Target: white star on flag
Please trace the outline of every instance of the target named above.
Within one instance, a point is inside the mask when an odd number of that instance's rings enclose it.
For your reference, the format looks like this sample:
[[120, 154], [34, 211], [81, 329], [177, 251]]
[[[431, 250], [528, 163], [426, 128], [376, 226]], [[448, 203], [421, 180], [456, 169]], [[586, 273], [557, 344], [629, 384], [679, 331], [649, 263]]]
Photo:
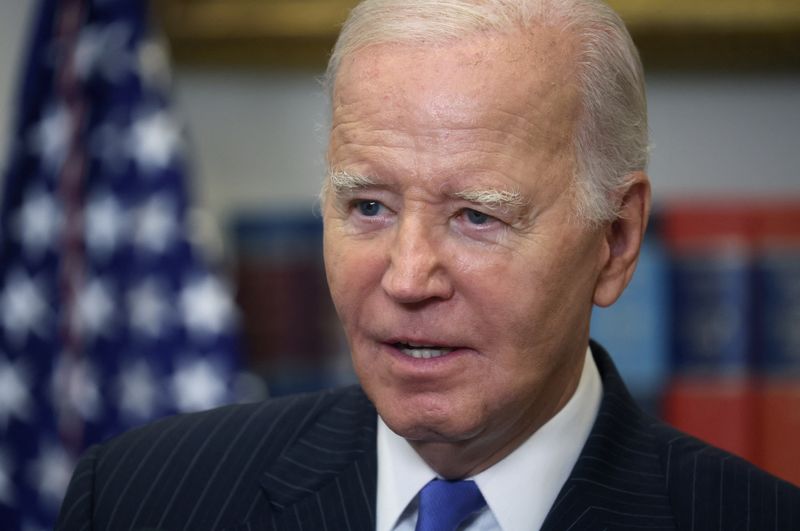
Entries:
[[234, 318], [234, 307], [227, 290], [221, 282], [209, 275], [196, 278], [183, 287], [179, 295], [179, 304], [186, 328], [193, 334], [200, 336], [215, 335], [221, 333], [231, 325]]
[[88, 340], [102, 334], [107, 336], [110, 332], [111, 320], [115, 307], [113, 296], [105, 281], [98, 278], [93, 278], [85, 285], [78, 297], [76, 312], [72, 313], [76, 320], [75, 329], [88, 335]]
[[62, 500], [67, 487], [75, 464], [65, 450], [53, 441], [48, 440], [40, 444], [41, 448], [38, 458], [31, 463], [28, 480], [38, 492], [41, 499], [44, 503], [54, 508], [58, 507]]
[[116, 387], [120, 411], [129, 419], [135, 421], [141, 421], [152, 417], [157, 410], [159, 394], [156, 385], [155, 375], [145, 360], [136, 360], [135, 362], [123, 367], [119, 374]]
[[32, 151], [40, 156], [46, 168], [50, 171], [59, 170], [65, 159], [70, 140], [72, 122], [70, 114], [63, 105], [51, 105], [47, 110], [42, 120], [32, 127], [29, 140]]
[[127, 297], [129, 310], [130, 327], [152, 338], [156, 338], [162, 335], [164, 331], [172, 322], [171, 312], [167, 302], [169, 298], [161, 286], [149, 277], [130, 290]]
[[26, 255], [30, 258], [40, 258], [43, 253], [52, 248], [60, 232], [62, 224], [62, 217], [58, 206], [51, 195], [42, 189], [28, 192], [12, 223], [14, 231], [23, 246]]
[[96, 258], [103, 260], [111, 256], [117, 248], [121, 240], [125, 235], [128, 226], [127, 221], [127, 214], [113, 195], [106, 193], [95, 195], [90, 199], [86, 208], [85, 218], [86, 244], [92, 255]]
[[132, 126], [130, 135], [130, 148], [132, 156], [142, 170], [147, 174], [166, 168], [173, 160], [181, 145], [181, 136], [179, 128], [168, 112], [164, 111], [157, 111], [145, 114], [137, 119]]
[[169, 88], [171, 81], [171, 75], [168, 56], [162, 43], [151, 36], [141, 42], [137, 52], [139, 69], [140, 75], [143, 83], [149, 87], [155, 90], [163, 91]]
[[166, 195], [156, 195], [135, 211], [133, 240], [140, 249], [155, 254], [160, 254], [166, 251], [177, 235], [178, 229], [177, 212], [173, 203]]
[[125, 74], [132, 71], [134, 64], [132, 55], [128, 50], [128, 44], [132, 35], [132, 29], [128, 23], [113, 23], [106, 25], [89, 25], [81, 31], [76, 49], [73, 56], [76, 70], [81, 78], [86, 79], [91, 76], [93, 72], [98, 71], [107, 81], [116, 82]]
[[93, 420], [99, 417], [102, 405], [96, 373], [85, 360], [73, 361], [68, 355], [64, 355], [59, 361], [53, 373], [51, 392], [54, 403], [60, 408], [70, 411], [76, 411], [86, 420]]
[[22, 269], [16, 269], [9, 274], [2, 293], [0, 293], [0, 319], [8, 337], [17, 345], [21, 345], [31, 334], [45, 335], [49, 310], [41, 288], [36, 280], [30, 277]]
[[196, 359], [179, 365], [172, 378], [171, 389], [178, 409], [183, 412], [189, 412], [203, 410], [217, 406], [225, 399], [227, 391], [226, 386], [219, 376], [220, 371], [215, 369], [208, 361], [201, 359]]
[[32, 420], [32, 403], [30, 389], [32, 382], [31, 376], [20, 359], [15, 365], [0, 353], [0, 429], [6, 430], [11, 417], [15, 417], [19, 420], [28, 421]]

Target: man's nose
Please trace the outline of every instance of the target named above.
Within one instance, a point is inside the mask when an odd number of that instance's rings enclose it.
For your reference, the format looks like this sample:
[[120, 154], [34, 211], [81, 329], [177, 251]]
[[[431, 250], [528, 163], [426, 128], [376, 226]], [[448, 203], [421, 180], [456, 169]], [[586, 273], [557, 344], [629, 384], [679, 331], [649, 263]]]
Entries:
[[447, 270], [441, 243], [434, 241], [431, 230], [418, 220], [405, 220], [398, 225], [390, 251], [390, 262], [382, 278], [381, 287], [391, 298], [400, 303], [411, 304], [433, 299], [449, 300], [453, 293], [453, 287]]

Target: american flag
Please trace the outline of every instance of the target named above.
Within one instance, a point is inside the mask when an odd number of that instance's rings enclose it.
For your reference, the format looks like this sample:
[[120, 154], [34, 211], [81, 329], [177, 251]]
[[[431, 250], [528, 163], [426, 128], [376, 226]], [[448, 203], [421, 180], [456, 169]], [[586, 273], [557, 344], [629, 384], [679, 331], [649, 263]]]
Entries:
[[18, 113], [0, 210], [0, 522], [3, 530], [51, 528], [77, 457], [89, 445], [160, 415], [208, 408], [231, 400], [236, 378], [235, 310], [224, 284], [209, 271], [189, 237], [184, 134], [170, 111], [168, 72], [162, 49], [148, 29], [147, 2], [136, 0], [43, 0], [35, 25], [16, 109]]

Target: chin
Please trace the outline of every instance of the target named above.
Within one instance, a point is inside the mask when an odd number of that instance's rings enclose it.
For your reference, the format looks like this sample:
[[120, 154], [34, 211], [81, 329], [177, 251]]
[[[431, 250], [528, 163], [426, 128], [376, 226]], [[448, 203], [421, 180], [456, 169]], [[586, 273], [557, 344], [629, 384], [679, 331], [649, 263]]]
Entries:
[[440, 425], [433, 426], [417, 423], [401, 424], [399, 425], [391, 423], [384, 419], [387, 425], [393, 431], [400, 436], [411, 442], [426, 443], [456, 443], [470, 438], [474, 430], [466, 430]]
[[393, 407], [383, 408], [376, 403], [377, 408], [383, 420], [393, 432], [410, 441], [436, 443], [453, 443], [472, 438], [481, 431], [480, 426], [473, 415], [452, 411], [447, 412], [439, 410], [417, 408], [411, 405], [402, 411], [393, 411]]

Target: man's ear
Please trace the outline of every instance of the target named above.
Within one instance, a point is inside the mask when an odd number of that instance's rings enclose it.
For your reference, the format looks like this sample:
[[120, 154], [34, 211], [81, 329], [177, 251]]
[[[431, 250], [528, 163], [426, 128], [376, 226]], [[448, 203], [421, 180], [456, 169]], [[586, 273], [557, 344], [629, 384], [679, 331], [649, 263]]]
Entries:
[[606, 228], [603, 244], [605, 248], [605, 261], [599, 274], [595, 288], [593, 300], [596, 305], [603, 307], [609, 306], [617, 300], [624, 290], [635, 271], [650, 212], [651, 190], [648, 176], [643, 172], [635, 172], [629, 176], [629, 184], [621, 199], [618, 218]]

